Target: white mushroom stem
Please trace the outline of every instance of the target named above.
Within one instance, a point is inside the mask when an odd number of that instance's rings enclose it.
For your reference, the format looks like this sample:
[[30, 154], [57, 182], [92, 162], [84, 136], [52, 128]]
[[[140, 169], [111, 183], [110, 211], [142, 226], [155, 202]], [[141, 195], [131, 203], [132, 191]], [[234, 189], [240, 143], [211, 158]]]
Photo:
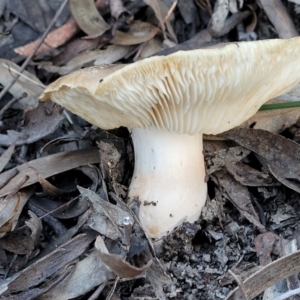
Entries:
[[128, 194], [130, 201], [137, 197], [141, 202], [139, 217], [141, 224], [150, 237], [158, 238], [168, 233], [176, 226], [185, 221], [194, 222], [200, 217], [201, 210], [205, 203], [207, 192], [207, 185], [205, 181], [205, 169], [204, 164], [202, 134], [193, 135], [179, 134], [156, 129], [131, 129], [135, 155], [135, 164], [134, 171]]

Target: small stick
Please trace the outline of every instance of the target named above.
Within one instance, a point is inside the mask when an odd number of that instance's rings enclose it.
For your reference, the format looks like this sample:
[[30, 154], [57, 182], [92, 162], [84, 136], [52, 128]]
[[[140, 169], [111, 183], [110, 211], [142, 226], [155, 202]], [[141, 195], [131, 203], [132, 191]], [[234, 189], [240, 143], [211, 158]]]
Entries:
[[245, 287], [242, 281], [230, 270], [228, 272], [235, 280], [244, 296], [244, 297], [246, 300], [250, 300], [248, 296], [247, 295]]

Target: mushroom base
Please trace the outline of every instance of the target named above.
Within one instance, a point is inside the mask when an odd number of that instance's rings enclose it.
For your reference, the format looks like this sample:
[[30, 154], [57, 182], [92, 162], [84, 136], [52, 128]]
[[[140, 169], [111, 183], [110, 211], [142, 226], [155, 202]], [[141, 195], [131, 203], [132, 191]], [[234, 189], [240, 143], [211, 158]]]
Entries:
[[186, 134], [182, 135], [173, 132], [169, 132], [156, 129], [132, 129], [132, 136], [135, 154], [135, 166], [131, 184], [129, 188], [129, 202], [138, 197], [141, 203], [139, 214], [140, 221], [144, 229], [149, 236], [154, 238], [158, 238], [166, 234], [185, 221], [192, 222], [196, 221], [200, 217], [201, 210], [205, 203], [207, 194], [207, 185], [205, 181], [205, 171], [203, 153], [202, 134], [199, 134], [191, 136]]

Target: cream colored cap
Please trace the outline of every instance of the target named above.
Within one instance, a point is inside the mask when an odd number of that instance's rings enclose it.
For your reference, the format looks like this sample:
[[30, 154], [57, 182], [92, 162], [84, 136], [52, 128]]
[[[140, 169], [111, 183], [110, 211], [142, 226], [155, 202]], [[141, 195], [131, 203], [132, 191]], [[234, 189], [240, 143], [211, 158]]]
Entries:
[[155, 127], [180, 133], [194, 134], [198, 133], [217, 134], [239, 125], [256, 113], [263, 103], [291, 89], [300, 82], [300, 37], [288, 40], [269, 40], [250, 42], [231, 43], [219, 48], [201, 49], [189, 51], [180, 51], [168, 56], [161, 56], [153, 57], [128, 65], [114, 65], [86, 68], [62, 77], [48, 86], [40, 98], [41, 102], [50, 99], [102, 129], [112, 129], [121, 126], [133, 128], [148, 128]]

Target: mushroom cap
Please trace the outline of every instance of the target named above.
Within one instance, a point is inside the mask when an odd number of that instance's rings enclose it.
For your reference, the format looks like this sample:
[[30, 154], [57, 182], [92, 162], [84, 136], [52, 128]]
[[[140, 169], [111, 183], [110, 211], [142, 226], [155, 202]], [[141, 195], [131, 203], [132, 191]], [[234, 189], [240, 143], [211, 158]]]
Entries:
[[39, 99], [43, 101], [51, 99], [93, 124], [103, 129], [111, 129], [123, 126], [133, 128], [150, 128], [154, 127], [183, 134], [194, 134], [198, 133], [217, 134], [239, 125], [256, 113], [263, 103], [291, 89], [300, 82], [300, 37], [288, 40], [268, 40], [251, 42], [229, 43], [220, 48], [199, 49], [190, 51], [182, 51], [166, 56], [153, 57], [128, 65], [114, 65], [93, 67], [80, 70], [62, 77], [47, 87]]

